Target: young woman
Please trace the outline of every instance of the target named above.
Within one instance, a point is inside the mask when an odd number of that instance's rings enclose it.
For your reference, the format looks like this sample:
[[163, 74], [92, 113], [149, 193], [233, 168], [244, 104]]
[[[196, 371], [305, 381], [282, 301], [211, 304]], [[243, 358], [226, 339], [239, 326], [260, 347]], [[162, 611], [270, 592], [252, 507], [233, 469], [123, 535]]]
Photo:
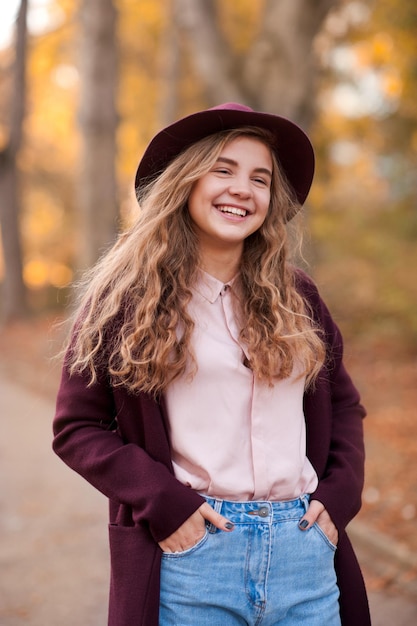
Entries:
[[314, 155], [309, 139], [295, 124], [278, 116], [256, 112], [243, 105], [229, 103], [185, 117], [155, 135], [139, 165], [135, 183], [141, 209], [133, 225], [88, 275], [64, 365], [54, 424], [54, 449], [61, 458], [110, 499], [111, 580], [109, 626], [203, 626], [207, 625], [368, 626], [370, 622], [362, 576], [344, 528], [360, 509], [364, 457], [362, 423], [364, 411], [342, 361], [342, 337], [311, 280], [288, 261], [287, 223], [305, 202], [314, 174]]

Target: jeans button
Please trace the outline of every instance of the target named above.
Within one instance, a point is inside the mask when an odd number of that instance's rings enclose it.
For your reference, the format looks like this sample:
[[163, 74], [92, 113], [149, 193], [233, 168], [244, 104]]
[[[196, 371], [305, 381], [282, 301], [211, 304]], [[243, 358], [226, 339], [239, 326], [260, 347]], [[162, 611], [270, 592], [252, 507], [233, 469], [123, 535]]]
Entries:
[[262, 517], [267, 517], [269, 514], [269, 508], [265, 506], [261, 507], [260, 508], [258, 511], [258, 515]]

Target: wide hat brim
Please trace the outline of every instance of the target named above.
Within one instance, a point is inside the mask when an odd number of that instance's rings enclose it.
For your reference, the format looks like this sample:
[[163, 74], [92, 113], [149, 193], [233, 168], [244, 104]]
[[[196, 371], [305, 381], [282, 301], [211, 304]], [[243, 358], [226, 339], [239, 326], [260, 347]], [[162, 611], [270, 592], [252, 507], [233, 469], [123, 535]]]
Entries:
[[155, 178], [165, 169], [174, 158], [192, 144], [207, 136], [222, 131], [235, 129], [245, 126], [256, 126], [270, 131], [274, 139], [273, 150], [291, 186], [300, 205], [303, 205], [307, 197], [313, 180], [315, 159], [313, 148], [309, 139], [302, 129], [288, 119], [276, 115], [255, 111], [243, 105], [234, 103], [226, 103], [215, 107], [195, 113], [181, 119], [168, 126], [155, 135], [147, 147], [138, 167], [135, 180], [136, 191]]

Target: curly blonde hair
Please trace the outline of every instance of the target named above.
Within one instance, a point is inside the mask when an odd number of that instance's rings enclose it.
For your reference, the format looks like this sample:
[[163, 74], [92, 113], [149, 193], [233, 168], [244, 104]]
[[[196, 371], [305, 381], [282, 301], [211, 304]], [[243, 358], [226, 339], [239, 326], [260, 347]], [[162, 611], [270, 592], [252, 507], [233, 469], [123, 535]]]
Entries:
[[325, 352], [323, 341], [309, 314], [307, 305], [295, 287], [295, 269], [287, 260], [287, 222], [297, 211], [299, 207], [273, 153], [271, 136], [263, 129], [248, 127], [211, 135], [195, 143], [174, 159], [162, 173], [142, 190], [138, 199], [141, 209], [133, 225], [121, 235], [111, 250], [86, 274], [80, 298], [68, 362], [71, 374], [88, 371], [91, 385], [97, 380], [98, 370], [104, 368], [114, 385], [124, 385], [132, 391], [141, 391], [159, 396], [171, 381], [196, 367], [190, 344], [194, 323], [187, 310], [200, 265], [198, 241], [187, 208], [187, 201], [194, 183], [211, 169], [226, 144], [239, 136], [251, 136], [263, 142], [272, 150], [273, 172], [270, 207], [263, 225], [245, 240], [240, 269], [242, 300], [238, 317], [245, 320], [240, 333], [242, 341], [247, 345], [250, 365], [255, 376], [269, 384], [289, 376], [293, 370], [295, 362], [301, 363], [309, 385], [314, 380], [324, 362]]

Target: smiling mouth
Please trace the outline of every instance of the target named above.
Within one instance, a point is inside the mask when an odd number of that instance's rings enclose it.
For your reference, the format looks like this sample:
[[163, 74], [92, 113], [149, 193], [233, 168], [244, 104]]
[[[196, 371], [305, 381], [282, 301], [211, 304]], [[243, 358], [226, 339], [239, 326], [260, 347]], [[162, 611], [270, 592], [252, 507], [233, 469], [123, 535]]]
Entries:
[[244, 217], [248, 214], [248, 211], [244, 209], [226, 205], [221, 205], [216, 208], [221, 212], [226, 214], [230, 214], [239, 216]]

